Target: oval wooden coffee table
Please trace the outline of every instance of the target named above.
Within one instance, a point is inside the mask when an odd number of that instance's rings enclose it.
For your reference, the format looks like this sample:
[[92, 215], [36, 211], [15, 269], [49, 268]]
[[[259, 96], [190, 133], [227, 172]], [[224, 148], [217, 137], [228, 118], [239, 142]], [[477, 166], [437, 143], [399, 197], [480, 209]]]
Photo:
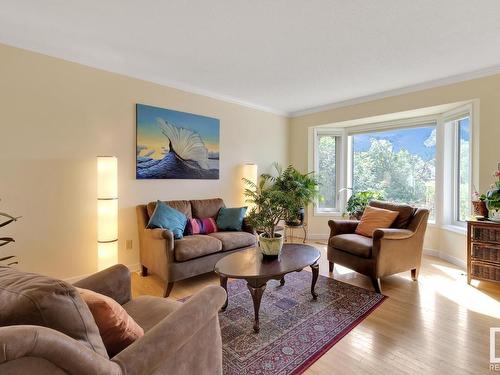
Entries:
[[[265, 289], [267, 281], [271, 279], [279, 280], [282, 287], [285, 283], [284, 275], [291, 272], [298, 272], [309, 266], [312, 271], [311, 293], [314, 300], [318, 297], [314, 289], [319, 273], [319, 268], [318, 261], [320, 257], [320, 253], [318, 249], [308, 245], [298, 244], [284, 244], [281, 254], [279, 259], [264, 259], [259, 248], [253, 248], [230, 254], [217, 262], [214, 270], [219, 275], [221, 286], [227, 291], [227, 282], [228, 278], [243, 279], [247, 281], [247, 286], [251, 294], [253, 300], [255, 319], [253, 328], [255, 332], [259, 332], [259, 314], [261, 299]], [[224, 311], [228, 304], [228, 297], [222, 309]]]

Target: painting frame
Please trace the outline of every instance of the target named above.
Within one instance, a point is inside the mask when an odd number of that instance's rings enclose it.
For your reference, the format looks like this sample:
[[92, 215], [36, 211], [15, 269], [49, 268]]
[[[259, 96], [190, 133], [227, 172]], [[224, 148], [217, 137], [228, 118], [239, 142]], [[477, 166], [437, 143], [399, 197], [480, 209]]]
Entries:
[[197, 114], [143, 104], [136, 102], [136, 157], [135, 168], [137, 180], [179, 179], [186, 180], [216, 180], [220, 179], [220, 119]]

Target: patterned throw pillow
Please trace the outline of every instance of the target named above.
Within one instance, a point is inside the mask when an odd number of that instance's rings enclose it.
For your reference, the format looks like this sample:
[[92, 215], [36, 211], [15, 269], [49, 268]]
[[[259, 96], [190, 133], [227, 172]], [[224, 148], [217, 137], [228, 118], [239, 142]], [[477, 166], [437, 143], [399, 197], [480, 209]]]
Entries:
[[197, 219], [199, 218], [192, 218], [188, 220], [186, 228], [188, 235], [203, 234], [207, 234], [217, 232], [218, 230], [215, 219], [211, 218]]

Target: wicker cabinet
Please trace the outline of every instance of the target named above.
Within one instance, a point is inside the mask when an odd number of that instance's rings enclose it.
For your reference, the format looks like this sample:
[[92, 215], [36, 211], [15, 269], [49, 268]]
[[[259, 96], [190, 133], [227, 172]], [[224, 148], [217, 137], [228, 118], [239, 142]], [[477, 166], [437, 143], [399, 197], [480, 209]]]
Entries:
[[472, 220], [468, 221], [467, 234], [467, 273], [468, 283], [473, 279], [492, 281], [500, 283], [500, 224], [489, 221], [476, 221]]

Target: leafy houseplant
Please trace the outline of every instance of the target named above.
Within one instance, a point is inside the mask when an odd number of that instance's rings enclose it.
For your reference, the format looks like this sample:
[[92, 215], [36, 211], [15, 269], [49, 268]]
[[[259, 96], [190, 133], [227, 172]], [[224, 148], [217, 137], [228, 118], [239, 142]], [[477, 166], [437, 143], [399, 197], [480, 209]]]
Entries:
[[285, 214], [283, 218], [288, 225], [295, 226], [303, 224], [304, 216], [304, 210], [307, 205], [312, 203], [318, 191], [318, 181], [312, 176], [312, 172], [304, 174], [300, 172], [291, 165], [289, 165], [284, 171], [279, 165], [275, 163], [274, 166], [278, 174], [275, 178], [269, 175], [264, 176], [274, 182], [274, 188], [286, 193], [288, 198], [287, 206]]
[[494, 176], [498, 180], [492, 185], [491, 189], [487, 192], [486, 197], [486, 204], [488, 209], [489, 215], [489, 219], [495, 221], [500, 221], [500, 163], [499, 166], [499, 170], [495, 171]]
[[279, 175], [262, 174], [257, 184], [244, 178], [244, 181], [247, 186], [244, 193], [248, 202], [253, 206], [250, 211], [247, 217], [248, 222], [260, 233], [259, 238], [260, 248], [264, 255], [273, 256], [279, 255], [283, 243], [283, 239], [281, 234], [275, 232], [275, 229], [281, 219], [290, 220], [297, 217], [300, 208], [309, 203], [313, 198], [316, 193], [317, 182], [308, 174], [303, 175], [290, 165], [284, 171], [276, 164], [274, 165]]
[[[21, 217], [15, 217], [10, 215], [6, 213], [0, 212], [0, 216], [4, 217], [7, 219], [1, 223], [0, 222], [0, 227], [4, 227], [20, 218]], [[4, 265], [6, 265], [8, 266], [19, 263], [17, 261], [13, 261], [14, 255], [7, 255], [5, 256], [0, 256], [0, 264], [4, 264], [4, 262], [8, 262]], [[0, 247], [4, 246], [15, 241], [12, 237], [0, 237]]]
[[380, 192], [374, 191], [363, 191], [357, 192], [352, 194], [347, 203], [346, 210], [350, 217], [353, 217], [357, 219], [360, 219], [362, 215], [365, 208], [371, 200], [384, 200], [383, 196]]

